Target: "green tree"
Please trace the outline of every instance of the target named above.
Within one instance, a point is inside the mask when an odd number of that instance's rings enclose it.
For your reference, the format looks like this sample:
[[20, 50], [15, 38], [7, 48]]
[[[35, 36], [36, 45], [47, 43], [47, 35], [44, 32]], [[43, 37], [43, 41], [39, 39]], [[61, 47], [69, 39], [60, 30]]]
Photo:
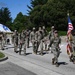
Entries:
[[0, 10], [0, 23], [5, 25], [9, 27], [10, 29], [11, 27], [12, 22], [11, 13], [8, 8], [3, 8], [3, 6]]
[[27, 27], [28, 29], [28, 22], [29, 20], [28, 19], [29, 17], [25, 15], [22, 14], [22, 12], [19, 12], [14, 20], [13, 25], [13, 30], [15, 30], [15, 29], [19, 31], [20, 33], [23, 29], [24, 31]]
[[75, 14], [75, 9], [74, 11], [75, 7], [75, 3], [74, 5], [75, 1], [75, 0], [31, 0], [31, 6], [28, 6], [29, 10], [29, 14], [30, 20], [34, 27], [35, 26], [36, 27], [44, 25], [48, 28], [49, 28], [53, 25], [57, 28], [55, 29], [62, 30], [67, 30], [67, 24], [68, 26], [67, 21], [67, 12], [71, 13], [70, 14], [70, 17], [74, 26], [75, 22], [75, 17], [74, 19], [75, 15], [74, 12]]
[[43, 18], [43, 12], [41, 10], [43, 5], [47, 3], [48, 0], [42, 0], [44, 1], [40, 0], [31, 0], [31, 7], [28, 6], [28, 8], [31, 10], [29, 12], [30, 20], [33, 25], [33, 26], [38, 27], [44, 25]]

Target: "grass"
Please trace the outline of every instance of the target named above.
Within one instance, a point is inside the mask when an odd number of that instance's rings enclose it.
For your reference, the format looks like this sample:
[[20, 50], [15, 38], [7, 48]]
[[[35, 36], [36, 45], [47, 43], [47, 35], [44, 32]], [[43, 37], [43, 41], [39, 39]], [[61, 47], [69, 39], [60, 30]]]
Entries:
[[0, 58], [6, 57], [5, 56], [1, 51], [0, 53]]
[[66, 36], [67, 34], [67, 32], [65, 31], [58, 31], [60, 36]]

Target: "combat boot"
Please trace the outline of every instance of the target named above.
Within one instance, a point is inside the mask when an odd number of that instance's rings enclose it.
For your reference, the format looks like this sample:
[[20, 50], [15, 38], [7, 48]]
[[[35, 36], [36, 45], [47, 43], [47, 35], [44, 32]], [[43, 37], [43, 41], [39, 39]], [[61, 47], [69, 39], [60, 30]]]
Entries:
[[73, 64], [75, 64], [75, 61], [73, 61]]
[[56, 65], [55, 64], [54, 61], [55, 63], [55, 58], [52, 58], [52, 65]]
[[26, 53], [23, 54], [26, 56]]
[[19, 55], [21, 55], [21, 51], [19, 51]]
[[35, 54], [37, 54], [37, 50], [36, 49]]
[[4, 50], [4, 48], [1, 49]]
[[73, 64], [75, 64], [75, 56], [73, 56]]
[[73, 63], [73, 55], [72, 55], [69, 57], [71, 63], [72, 61]]
[[56, 67], [59, 67], [59, 65], [56, 61]]
[[69, 60], [71, 63], [72, 61], [71, 56], [70, 55]]
[[41, 53], [41, 56], [43, 56], [43, 53]]
[[51, 50], [50, 49], [49, 46], [47, 51]]

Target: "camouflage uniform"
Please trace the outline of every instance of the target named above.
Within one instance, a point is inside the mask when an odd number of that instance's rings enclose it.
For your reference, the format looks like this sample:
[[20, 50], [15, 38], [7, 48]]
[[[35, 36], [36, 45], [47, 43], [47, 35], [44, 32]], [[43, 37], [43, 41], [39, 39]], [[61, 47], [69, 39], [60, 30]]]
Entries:
[[26, 31], [25, 33], [24, 29], [20, 35], [19, 41], [20, 39], [19, 43], [20, 41], [19, 46], [19, 53], [21, 56], [22, 47], [25, 55], [26, 55]]
[[32, 44], [33, 48], [33, 52], [35, 53], [35, 37], [36, 31], [35, 33], [35, 28], [33, 28], [33, 30], [30, 34], [30, 40]]
[[40, 53], [42, 56], [43, 54], [43, 33], [41, 27], [39, 27], [38, 34], [38, 43], [39, 41], [38, 48], [40, 45], [40, 50], [41, 48]]
[[14, 52], [17, 52], [18, 44], [18, 33], [16, 29], [14, 32]]
[[72, 50], [71, 53], [72, 51], [71, 57], [70, 57], [74, 64], [75, 64], [75, 30], [72, 30], [71, 33], [71, 42]]
[[[54, 36], [54, 30], [55, 32], [54, 27], [53, 25], [51, 28], [51, 31], [49, 33], [49, 39], [51, 42], [51, 38], [55, 37]], [[48, 49], [49, 51], [50, 44], [48, 45]], [[52, 51], [51, 52], [52, 54]]]
[[26, 34], [26, 38], [27, 44], [27, 48], [29, 48], [29, 40], [30, 36], [30, 32], [27, 28]]
[[54, 37], [51, 38], [50, 46], [53, 52], [54, 56], [53, 60], [52, 58], [52, 62], [53, 66], [55, 63], [58, 68], [58, 58], [60, 54], [60, 49], [59, 45], [61, 42], [61, 38], [59, 36], [55, 36], [55, 35], [59, 34], [57, 32], [56, 30], [54, 33], [54, 36]]
[[45, 28], [45, 26], [43, 26], [42, 31], [43, 35], [43, 39], [45, 46], [45, 50], [47, 50], [47, 41], [46, 43], [47, 37], [47, 32]]
[[51, 30], [49, 34], [49, 39], [51, 39], [51, 37], [54, 37], [54, 30], [55, 32], [54, 27], [53, 25], [51, 28]]
[[0, 41], [1, 49], [4, 50], [3, 41], [3, 32], [0, 31]]

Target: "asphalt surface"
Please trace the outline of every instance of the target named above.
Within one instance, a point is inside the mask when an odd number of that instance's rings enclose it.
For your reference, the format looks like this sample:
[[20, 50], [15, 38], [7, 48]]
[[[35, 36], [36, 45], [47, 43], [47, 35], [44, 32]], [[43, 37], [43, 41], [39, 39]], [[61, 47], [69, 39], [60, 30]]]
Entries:
[[[61, 53], [59, 59], [59, 67], [57, 67], [54, 65], [52, 65], [51, 60], [53, 56], [53, 55], [49, 50], [48, 52], [44, 51], [44, 55], [42, 56], [38, 54], [37, 55], [33, 53], [32, 48], [30, 43], [30, 48], [27, 48], [27, 52], [26, 50], [27, 55], [25, 57], [23, 51], [21, 55], [17, 54], [19, 53], [14, 53], [13, 46], [14, 45], [7, 45], [5, 50], [3, 51], [1, 52], [3, 52], [7, 55], [9, 59], [7, 61], [3, 62], [0, 63], [0, 64], [4, 64], [3, 65], [0, 65], [0, 74], [1, 75], [4, 75], [4, 73], [2, 74], [1, 74], [2, 72], [1, 67], [5, 68], [4, 67], [6, 66], [2, 66], [5, 65], [7, 65], [8, 69], [4, 71], [8, 71], [8, 73], [6, 74], [5, 75], [9, 75], [11, 74], [9, 73], [13, 73], [11, 75], [35, 75], [35, 74], [40, 75], [74, 75], [75, 73], [75, 63], [74, 65], [71, 61], [70, 63], [68, 56], [66, 52], [66, 45], [67, 43], [66, 42], [62, 42], [60, 46], [61, 48]], [[9, 71], [9, 67], [10, 65], [10, 67], [13, 66]], [[19, 70], [18, 72], [18, 68], [20, 68]], [[23, 74], [19, 74], [22, 73], [23, 72]], [[14, 68], [14, 73], [13, 71]], [[25, 74], [26, 73], [28, 74]]]
[[0, 75], [37, 75], [25, 69], [14, 64], [10, 62], [8, 62], [4, 64], [0, 64]]

